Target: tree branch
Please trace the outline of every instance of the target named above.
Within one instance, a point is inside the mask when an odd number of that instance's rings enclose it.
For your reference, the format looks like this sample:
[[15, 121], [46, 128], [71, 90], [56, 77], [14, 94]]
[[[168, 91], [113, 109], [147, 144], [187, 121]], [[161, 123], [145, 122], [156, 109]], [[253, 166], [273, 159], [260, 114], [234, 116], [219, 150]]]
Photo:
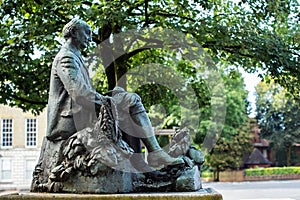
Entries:
[[10, 95], [13, 96], [11, 97], [17, 100], [19, 100], [25, 103], [35, 104], [40, 105], [47, 105], [47, 102], [36, 101], [27, 99], [16, 95], [14, 94]]
[[143, 47], [132, 51], [127, 54], [128, 57], [131, 57], [145, 50], [153, 49], [157, 48], [161, 48], [164, 46], [162, 45], [146, 45]]
[[140, 40], [147, 43], [148, 46], [150, 42], [151, 43], [152, 43], [163, 46], [163, 41], [157, 39], [151, 38], [145, 38], [140, 35], [137, 35], [137, 36], [133, 38], [129, 45], [127, 47], [125, 51], [125, 52], [129, 52], [129, 50], [132, 46], [132, 45], [134, 42], [135, 41], [139, 39]]
[[167, 13], [160, 11], [157, 11], [150, 13], [149, 16], [156, 15], [167, 17], [171, 18], [172, 17], [176, 17], [180, 18], [185, 19], [187, 20], [195, 23], [197, 21], [194, 19], [189, 17], [181, 16], [177, 14], [171, 13]]
[[148, 13], [148, 0], [145, 0], [145, 22], [144, 27], [148, 27], [149, 24], [148, 23], [149, 18]]

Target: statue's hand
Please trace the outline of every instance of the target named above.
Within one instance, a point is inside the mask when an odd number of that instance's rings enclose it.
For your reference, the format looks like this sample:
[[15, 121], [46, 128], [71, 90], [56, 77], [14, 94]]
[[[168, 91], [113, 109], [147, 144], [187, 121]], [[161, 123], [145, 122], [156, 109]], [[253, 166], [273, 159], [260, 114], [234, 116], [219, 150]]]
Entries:
[[105, 100], [107, 102], [112, 100], [112, 97], [108, 96], [103, 96], [103, 97]]
[[97, 93], [96, 97], [97, 96], [96, 98], [100, 100], [101, 104], [103, 104], [104, 102], [104, 104], [108, 102], [110, 98], [109, 96], [105, 96], [98, 93]]

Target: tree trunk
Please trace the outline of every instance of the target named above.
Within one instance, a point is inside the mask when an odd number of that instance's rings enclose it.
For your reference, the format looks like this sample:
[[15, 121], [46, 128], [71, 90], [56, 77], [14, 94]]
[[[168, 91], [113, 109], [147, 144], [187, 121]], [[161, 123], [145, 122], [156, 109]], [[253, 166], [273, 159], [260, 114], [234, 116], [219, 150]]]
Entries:
[[219, 169], [217, 169], [213, 171], [213, 174], [214, 182], [219, 182]]
[[101, 56], [103, 64], [108, 81], [108, 89], [111, 90], [117, 85], [124, 88], [126, 91], [126, 78], [127, 66], [126, 64], [128, 59], [127, 52], [124, 51], [124, 44], [123, 38], [121, 38], [117, 35], [115, 35], [112, 43], [108, 40], [104, 41], [100, 44], [100, 48]]
[[115, 86], [119, 86], [125, 89], [126, 91], [127, 85], [127, 77], [126, 79], [127, 68], [126, 61], [122, 59], [123, 60], [117, 60], [105, 69], [106, 75], [108, 79], [108, 89], [110, 90], [114, 89]]
[[122, 61], [118, 61], [117, 64], [118, 65], [116, 73], [117, 79], [117, 85], [125, 89], [126, 91], [127, 87], [127, 76], [126, 78], [127, 68], [126, 63], [123, 59]]
[[105, 71], [108, 81], [108, 90], [113, 90], [113, 88], [117, 85], [116, 80], [116, 71], [114, 63], [111, 64], [111, 65], [106, 68], [105, 67]]
[[286, 152], [286, 156], [287, 160], [286, 159], [287, 165], [288, 166], [292, 165], [291, 164], [291, 150], [292, 146], [290, 144], [287, 148]]
[[216, 178], [216, 172], [217, 171], [213, 170], [213, 179], [215, 182]]
[[108, 22], [108, 23], [100, 28], [98, 32], [97, 38], [93, 38], [96, 42], [99, 48], [102, 62], [108, 81], [108, 90], [112, 90], [115, 87], [116, 83], [116, 71], [114, 63], [113, 45], [110, 43], [109, 38], [111, 36], [112, 32], [112, 26], [111, 22]]
[[116, 68], [114, 60], [113, 49], [112, 51], [112, 46], [107, 40], [103, 42], [102, 42], [100, 46], [100, 52], [103, 66], [105, 70], [106, 75], [108, 80], [108, 90], [112, 90], [116, 85]]

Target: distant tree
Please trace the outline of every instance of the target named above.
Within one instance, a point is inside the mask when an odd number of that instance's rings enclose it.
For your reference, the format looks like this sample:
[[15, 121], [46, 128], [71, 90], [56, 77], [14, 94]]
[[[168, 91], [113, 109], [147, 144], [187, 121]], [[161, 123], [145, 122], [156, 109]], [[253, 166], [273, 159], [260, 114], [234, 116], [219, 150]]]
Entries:
[[219, 172], [229, 169], [236, 169], [240, 167], [242, 163], [242, 158], [245, 153], [249, 153], [251, 151], [252, 145], [251, 141], [252, 137], [250, 133], [250, 121], [247, 115], [247, 92], [244, 88], [244, 82], [241, 74], [236, 71], [231, 71], [226, 75], [224, 75], [224, 85], [226, 97], [226, 115], [224, 124], [219, 124], [214, 122], [209, 119], [200, 122], [200, 127], [195, 139], [195, 143], [202, 144], [205, 138], [209, 137], [208, 130], [211, 129], [214, 134], [219, 129], [221, 129], [221, 134], [216, 138], [217, 140], [211, 151], [209, 153], [207, 163], [213, 169], [215, 182], [219, 180]]
[[[300, 83], [299, 78], [299, 17], [298, 8], [299, 4], [297, 0], [285, 1], [245, 0], [235, 3], [226, 0], [204, 1], [189, 0], [177, 1], [168, 0], [164, 1], [131, 0], [119, 1], [115, 0], [105, 1], [96, 1], [92, 0], [82, 1], [75, 0], [71, 1], [17, 0], [2, 0], [0, 4], [0, 51], [0, 103], [19, 107], [26, 111], [31, 110], [36, 113], [40, 111], [46, 106], [49, 84], [49, 78], [52, 60], [59, 48], [62, 28], [71, 18], [77, 16], [88, 22], [94, 30], [93, 38], [96, 44], [103, 44], [99, 50], [101, 61], [101, 66], [105, 66], [105, 79], [103, 86], [109, 86], [101, 91], [112, 89], [118, 81], [122, 85], [127, 84], [119, 80], [133, 66], [135, 57], [142, 52], [148, 52], [148, 57], [153, 57], [153, 49], [160, 49], [165, 47], [165, 41], [144, 37], [137, 37], [134, 42], [124, 43], [120, 42], [116, 36], [129, 30], [140, 30], [148, 27], [175, 30], [195, 39], [211, 56], [217, 62], [225, 60], [231, 64], [241, 66], [248, 72], [253, 72], [262, 69], [279, 83], [287, 88], [295, 97], [299, 98]], [[200, 102], [206, 101], [208, 97], [199, 95]], [[136, 43], [140, 43], [143, 48], [134, 49]], [[121, 57], [114, 57], [120, 52], [124, 52]], [[133, 39], [135, 34], [130, 34], [128, 39]], [[36, 52], [42, 54], [37, 57]], [[103, 43], [108, 38], [109, 42]]]
[[256, 87], [257, 99], [256, 103], [257, 117], [258, 121], [261, 128], [261, 135], [267, 139], [269, 139], [277, 151], [285, 152], [285, 165], [290, 166], [291, 164], [291, 160], [292, 148], [295, 143], [300, 142], [300, 121], [299, 123], [300, 113], [299, 104], [292, 99], [287, 95], [287, 91], [282, 87], [280, 85], [276, 84], [274, 80], [270, 80], [269, 83], [264, 82], [260, 82]]

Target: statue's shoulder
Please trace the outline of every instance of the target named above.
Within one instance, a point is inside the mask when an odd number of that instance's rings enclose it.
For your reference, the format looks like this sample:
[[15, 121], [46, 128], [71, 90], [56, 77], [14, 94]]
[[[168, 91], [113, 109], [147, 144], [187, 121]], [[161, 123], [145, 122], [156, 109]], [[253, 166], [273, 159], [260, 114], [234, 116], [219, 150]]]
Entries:
[[59, 60], [67, 58], [72, 59], [76, 59], [76, 56], [74, 52], [72, 51], [71, 50], [71, 49], [64, 47], [62, 47], [58, 53], [56, 57], [56, 59], [60, 59]]
[[57, 65], [65, 67], [69, 67], [76, 66], [79, 62], [77, 57], [75, 53], [70, 49], [63, 47], [62, 47], [56, 56], [54, 60], [54, 65], [58, 66]]

